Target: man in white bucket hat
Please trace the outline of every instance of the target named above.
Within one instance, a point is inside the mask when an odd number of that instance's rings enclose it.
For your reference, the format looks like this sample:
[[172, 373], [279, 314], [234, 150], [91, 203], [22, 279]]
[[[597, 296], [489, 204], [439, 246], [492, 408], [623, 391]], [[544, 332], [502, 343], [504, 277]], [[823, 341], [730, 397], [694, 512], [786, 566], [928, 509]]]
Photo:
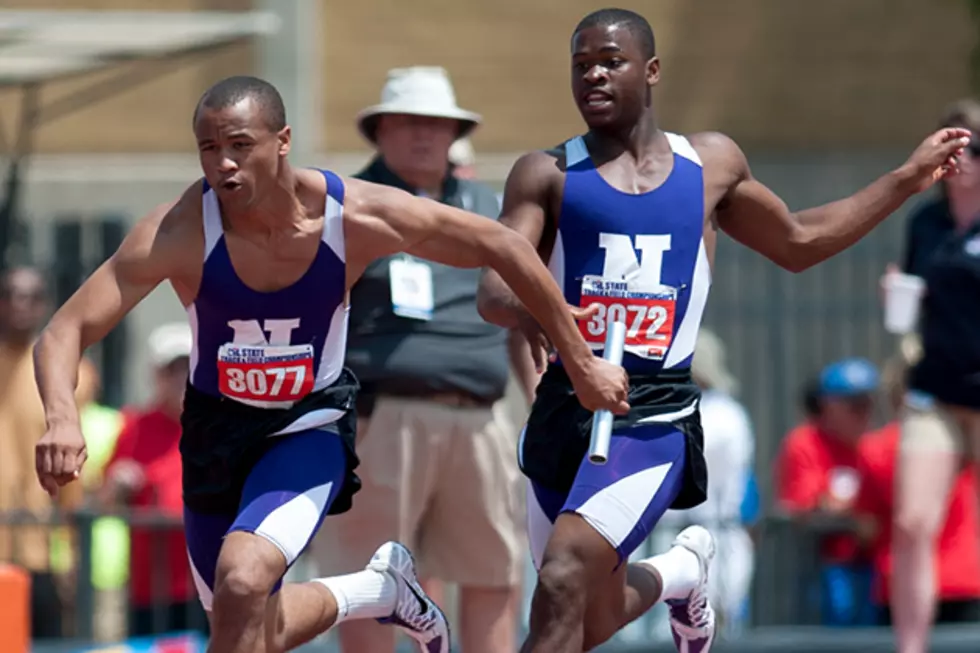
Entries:
[[358, 128], [368, 141], [376, 144], [379, 119], [385, 115], [399, 115], [439, 118], [458, 121], [457, 138], [465, 137], [483, 120], [480, 114], [460, 108], [457, 104], [455, 92], [447, 72], [444, 68], [435, 66], [416, 66], [403, 68], [389, 70], [387, 81], [382, 91], [380, 103], [362, 110], [357, 117]]
[[[358, 177], [397, 186], [431, 198], [445, 200], [452, 189], [443, 188], [456, 163], [451, 160], [450, 152], [452, 147], [470, 134], [483, 120], [479, 114], [459, 107], [447, 71], [441, 67], [417, 66], [390, 70], [381, 95], [381, 102], [362, 110], [356, 118], [359, 131], [378, 151], [379, 156]], [[477, 185], [466, 190], [488, 199], [494, 196], [486, 186]], [[495, 218], [498, 212], [495, 206], [490, 216]]]
[[[398, 254], [371, 264], [351, 291], [347, 363], [362, 383], [358, 406], [358, 447], [362, 487], [355, 510], [324, 525], [316, 545], [321, 572], [348, 573], [362, 567], [364, 556], [392, 537], [407, 544], [416, 555], [422, 576], [459, 586], [458, 611], [461, 650], [467, 653], [514, 651], [524, 535], [519, 478], [515, 451], [518, 427], [528, 409], [517, 384], [511, 382], [511, 360], [521, 360], [534, 373], [522, 339], [511, 343], [508, 331], [485, 322], [478, 314], [475, 301], [480, 271], [460, 269]], [[500, 209], [495, 192], [484, 184], [458, 176], [450, 149], [478, 125], [482, 117], [459, 107], [448, 74], [442, 67], [417, 67], [390, 70], [378, 104], [367, 108], [356, 117], [360, 133], [377, 148], [377, 155], [356, 178], [395, 187], [496, 220]], [[345, 653], [395, 651], [394, 633], [372, 623], [351, 623], [340, 626], [340, 642]], [[405, 281], [425, 290], [415, 303], [403, 301], [394, 290]]]

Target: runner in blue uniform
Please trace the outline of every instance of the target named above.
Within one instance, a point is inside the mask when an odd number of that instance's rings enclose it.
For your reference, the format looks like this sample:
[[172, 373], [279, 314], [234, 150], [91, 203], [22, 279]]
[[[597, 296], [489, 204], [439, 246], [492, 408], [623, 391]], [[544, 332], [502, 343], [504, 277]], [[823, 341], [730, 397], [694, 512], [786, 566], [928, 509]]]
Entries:
[[185, 308], [195, 336], [182, 421], [184, 520], [194, 579], [212, 622], [211, 653], [276, 653], [296, 647], [341, 620], [371, 618], [400, 627], [427, 653], [447, 653], [450, 646], [447, 620], [418, 584], [411, 554], [397, 542], [383, 545], [361, 573], [281, 586], [281, 578], [306, 547], [326, 514], [347, 511], [357, 488], [353, 406], [357, 382], [344, 366], [349, 290], [370, 262], [402, 251], [453, 266], [498, 268], [559, 345], [580, 396], [593, 408], [627, 411], [625, 371], [594, 358], [577, 328], [560, 291], [525, 239], [494, 221], [388, 187], [342, 178], [329, 171], [293, 169], [287, 160], [292, 137], [280, 95], [270, 84], [256, 78], [232, 77], [217, 84], [200, 99], [193, 122], [204, 178], [191, 184], [177, 201], [155, 209], [137, 224], [120, 247], [55, 314], [36, 346], [38, 383], [49, 427], [36, 449], [39, 481], [50, 492], [77, 478], [86, 453], [74, 397], [79, 358], [157, 286], [168, 280]]
[[[956, 158], [970, 139], [966, 129], [946, 129], [929, 136], [903, 165], [845, 200], [795, 213], [752, 175], [743, 153], [731, 139], [717, 132], [685, 136], [661, 131], [652, 102], [653, 88], [661, 78], [652, 29], [644, 18], [627, 10], [605, 9], [586, 16], [572, 34], [572, 92], [589, 131], [552, 150], [529, 153], [517, 162], [506, 183], [502, 220], [536, 246], [572, 306], [595, 307], [579, 328], [594, 352], [601, 355], [609, 322], [620, 321], [628, 327], [623, 365], [630, 375], [630, 414], [616, 420], [607, 464], [598, 467], [585, 459], [592, 413], [575, 398], [566, 359], [559, 355], [544, 374], [520, 444], [519, 459], [528, 480], [529, 539], [539, 575], [524, 652], [544, 653], [591, 650], [661, 600], [668, 604], [675, 643], [681, 653], [708, 653], [714, 637], [714, 614], [705, 589], [715, 545], [709, 532], [697, 525], [681, 532], [669, 552], [631, 565], [627, 561], [668, 508], [689, 508], [703, 502], [707, 482], [698, 409], [699, 393], [691, 378], [690, 364], [711, 281], [718, 229], [791, 271], [806, 269], [854, 244], [911, 196], [956, 170]], [[483, 317], [505, 327], [524, 328], [539, 350], [550, 346], [495, 271], [484, 277], [479, 300]]]

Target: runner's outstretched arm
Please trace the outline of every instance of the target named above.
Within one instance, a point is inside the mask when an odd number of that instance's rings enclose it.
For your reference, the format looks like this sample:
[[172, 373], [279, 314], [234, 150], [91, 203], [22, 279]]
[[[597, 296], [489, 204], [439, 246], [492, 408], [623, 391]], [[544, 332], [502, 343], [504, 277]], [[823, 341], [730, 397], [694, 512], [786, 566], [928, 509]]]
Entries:
[[732, 140], [718, 133], [702, 133], [691, 139], [703, 159], [706, 172], [711, 168], [729, 171], [735, 176], [730, 190], [717, 207], [718, 226], [736, 240], [760, 253], [787, 270], [800, 272], [833, 256], [856, 243], [913, 195], [926, 189], [944, 177], [956, 173], [956, 159], [969, 142], [970, 131], [962, 129], [944, 129], [929, 135], [903, 165], [847, 198], [795, 213], [791, 212], [783, 201], [764, 185], [753, 178], [744, 154]]
[[528, 308], [561, 353], [582, 405], [591, 411], [603, 408], [622, 413], [628, 411], [626, 375], [622, 368], [609, 365], [593, 354], [583, 339], [558, 287], [527, 238], [495, 221], [430, 200], [413, 196], [401, 190], [348, 179], [350, 210], [345, 215], [345, 238], [348, 260], [348, 286], [352, 284], [371, 261], [400, 252], [460, 268], [490, 267], [496, 270]]

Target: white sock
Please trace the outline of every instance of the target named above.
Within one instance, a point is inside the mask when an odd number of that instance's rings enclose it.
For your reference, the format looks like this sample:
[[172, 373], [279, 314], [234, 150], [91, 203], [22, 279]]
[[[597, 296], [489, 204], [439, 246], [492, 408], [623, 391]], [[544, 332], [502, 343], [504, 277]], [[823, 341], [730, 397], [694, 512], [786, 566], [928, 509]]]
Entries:
[[663, 586], [660, 601], [672, 599], [687, 599], [700, 580], [700, 566], [697, 556], [691, 551], [679, 545], [674, 545], [668, 552], [640, 561], [639, 564], [646, 565], [656, 570], [661, 577]]
[[383, 618], [389, 616], [394, 612], [397, 598], [397, 584], [394, 578], [388, 574], [368, 569], [355, 573], [341, 576], [318, 579], [314, 581], [322, 584], [334, 595], [338, 608], [338, 614], [335, 624], [349, 619]]

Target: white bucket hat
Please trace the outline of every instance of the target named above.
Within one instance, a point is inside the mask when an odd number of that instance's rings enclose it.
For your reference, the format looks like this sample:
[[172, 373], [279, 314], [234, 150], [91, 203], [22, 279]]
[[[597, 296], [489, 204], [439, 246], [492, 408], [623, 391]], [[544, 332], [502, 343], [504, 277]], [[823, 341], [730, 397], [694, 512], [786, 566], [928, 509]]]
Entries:
[[459, 120], [460, 126], [459, 138], [466, 136], [482, 121], [482, 115], [460, 108], [457, 104], [454, 90], [447, 71], [443, 67], [416, 66], [405, 68], [397, 68], [389, 71], [386, 83], [382, 90], [380, 103], [362, 110], [356, 118], [359, 129], [367, 140], [374, 144], [378, 117], [384, 114], [406, 114]]
[[691, 367], [693, 376], [697, 379], [722, 392], [733, 394], [738, 391], [738, 382], [727, 368], [725, 347], [719, 337], [710, 330], [702, 328], [697, 336], [695, 351]]
[[157, 367], [162, 367], [167, 365], [179, 358], [191, 356], [193, 346], [193, 335], [190, 326], [186, 323], [169, 323], [158, 326], [150, 334], [148, 340], [150, 359], [153, 365]]

